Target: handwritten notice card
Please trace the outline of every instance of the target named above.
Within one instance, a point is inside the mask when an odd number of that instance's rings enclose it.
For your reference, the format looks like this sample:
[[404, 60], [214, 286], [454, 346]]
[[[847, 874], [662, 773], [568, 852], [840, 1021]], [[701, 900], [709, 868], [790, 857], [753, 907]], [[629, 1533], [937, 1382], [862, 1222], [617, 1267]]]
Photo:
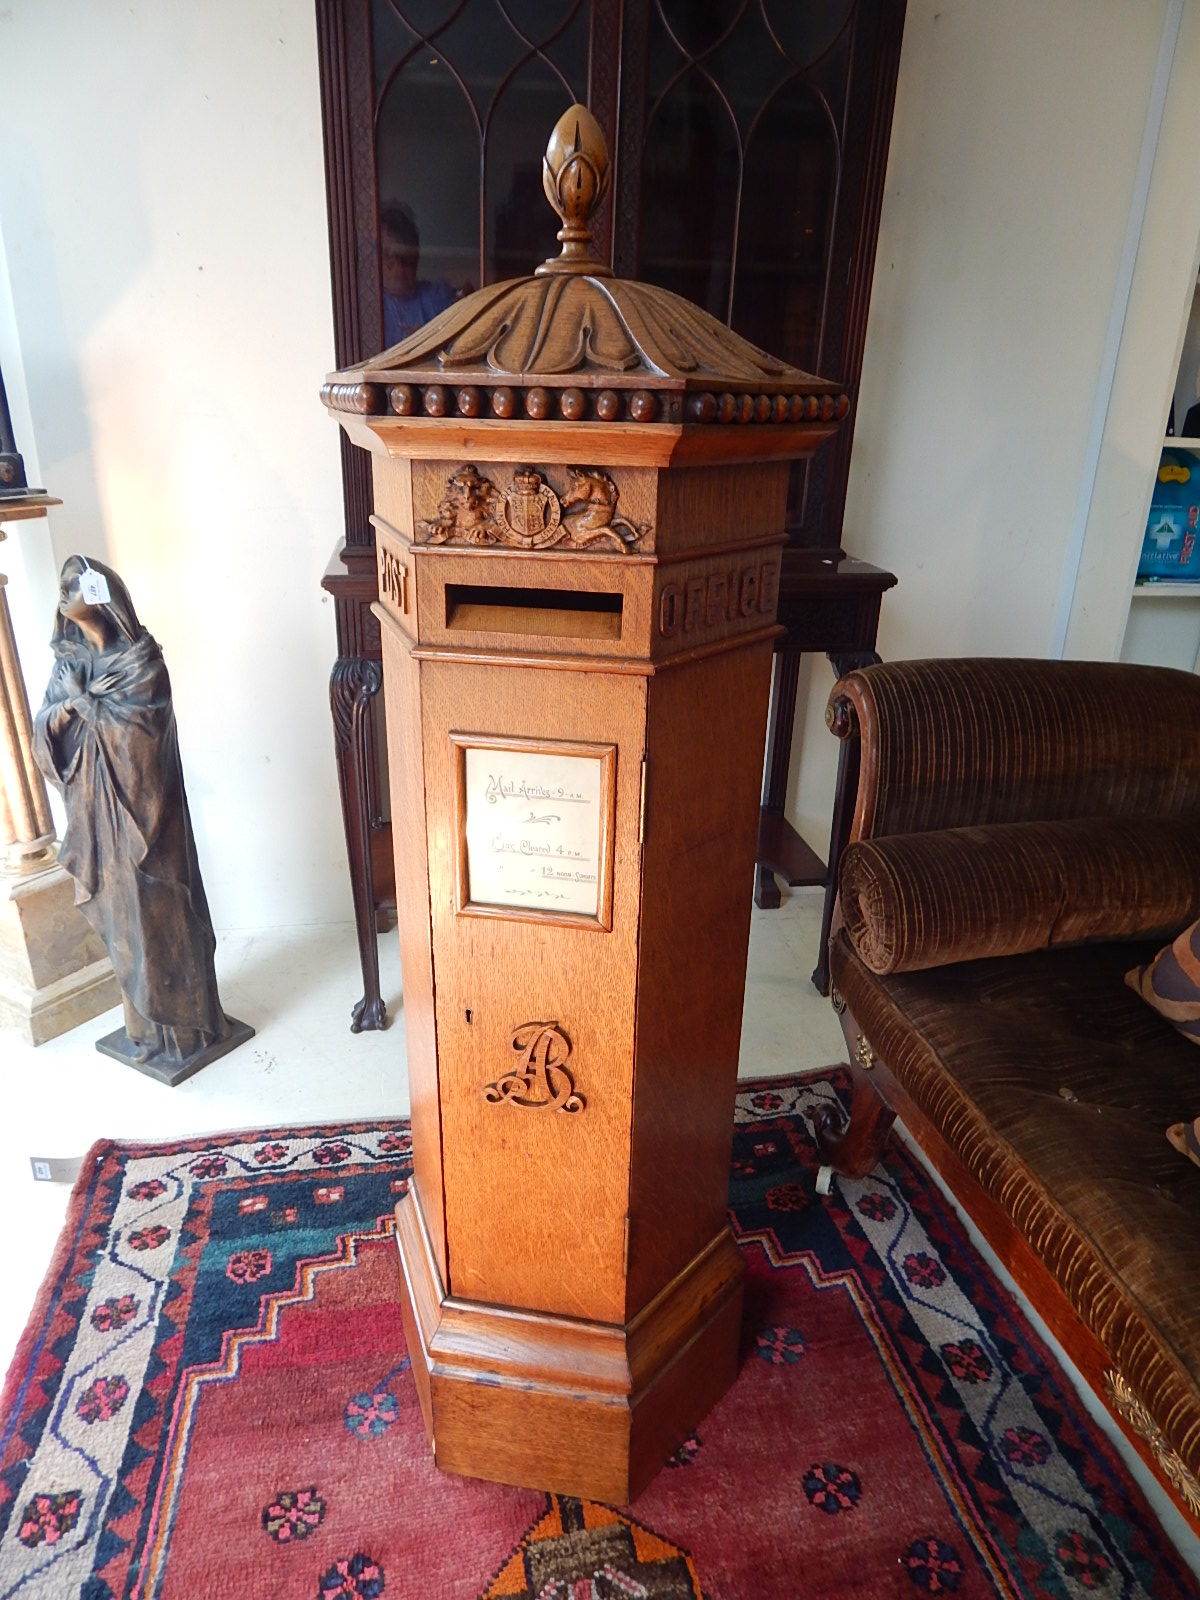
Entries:
[[534, 750], [466, 746], [465, 751], [465, 835], [468, 863], [468, 888], [470, 904], [597, 916], [600, 908], [601, 848], [605, 807], [604, 758], [598, 755], [567, 755]]

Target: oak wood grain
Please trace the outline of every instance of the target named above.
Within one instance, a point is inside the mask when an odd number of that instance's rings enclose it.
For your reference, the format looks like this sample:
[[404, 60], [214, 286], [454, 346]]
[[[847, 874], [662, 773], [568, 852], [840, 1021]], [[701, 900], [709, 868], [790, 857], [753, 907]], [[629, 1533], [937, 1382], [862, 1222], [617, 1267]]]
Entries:
[[[616, 492], [615, 514], [643, 532], [636, 545], [639, 552], [651, 552], [655, 547], [655, 505], [659, 475], [652, 467], [613, 467], [606, 474]], [[414, 526], [433, 523], [438, 516], [450, 479], [475, 463], [465, 460], [450, 462], [418, 460], [412, 466], [412, 517]], [[568, 464], [532, 462], [561, 500], [567, 497], [567, 510], [575, 471], [586, 469], [589, 464], [585, 453]], [[528, 456], [490, 466], [485, 477], [501, 493], [510, 488], [515, 475], [529, 460]], [[576, 437], [576, 450], [586, 451], [586, 437]], [[599, 554], [601, 550], [589, 549], [588, 555]]]
[[414, 1184], [423, 1196], [440, 1273], [447, 1274], [442, 1161], [442, 1130], [433, 985], [433, 964], [428, 901], [428, 870], [426, 848], [426, 821], [421, 740], [419, 667], [410, 656], [394, 620], [380, 612], [387, 705], [387, 738], [396, 872], [401, 891], [397, 897], [397, 920], [403, 982], [403, 1008], [413, 1140]]
[[406, 457], [381, 458], [377, 456], [372, 459], [373, 502], [374, 514], [370, 521], [381, 518], [402, 538], [412, 541], [414, 537], [414, 509], [413, 492], [414, 464]]
[[704, 1323], [677, 1350], [671, 1365], [659, 1373], [635, 1404], [631, 1421], [628, 1479], [628, 1498], [635, 1498], [732, 1385], [737, 1376], [739, 1343], [743, 1306], [741, 1281], [725, 1297], [714, 1302]]
[[[743, 1266], [725, 1217], [766, 716], [780, 577], [789, 454], [812, 447], [822, 428], [751, 422], [733, 427], [483, 420], [462, 415], [370, 417], [365, 425], [396, 459], [375, 453], [381, 609], [418, 685], [423, 811], [429, 878], [400, 882], [424, 902], [431, 937], [442, 1187], [435, 1195], [419, 1180], [396, 1212], [413, 1359], [438, 1463], [454, 1471], [621, 1500], [637, 1492], [735, 1377]], [[611, 751], [613, 806], [602, 855], [612, 869], [600, 916], [545, 915], [474, 903], [465, 853], [465, 749]], [[563, 548], [599, 529], [612, 548]], [[704, 467], [659, 470], [682, 449]], [[600, 522], [566, 521], [570, 496]], [[389, 721], [393, 715], [390, 647], [384, 673]], [[444, 1207], [445, 1245], [438, 1253], [437, 1206]]]
[[446, 664], [473, 664], [499, 668], [526, 669], [553, 672], [580, 673], [596, 672], [606, 675], [652, 676], [655, 670], [653, 664], [642, 658], [596, 656], [580, 654], [558, 655], [521, 648], [507, 649], [491, 646], [482, 648], [472, 645], [455, 643], [447, 645], [419, 645], [412, 652], [415, 659]]
[[352, 442], [374, 453], [433, 461], [509, 462], [521, 460], [572, 465], [584, 461], [597, 467], [668, 467], [674, 465], [721, 465], [744, 462], [793, 460], [809, 457], [836, 431], [836, 422], [749, 424], [729, 427], [666, 423], [589, 423], [577, 426], [559, 423], [538, 424], [523, 420], [369, 416], [339, 411], [335, 416]]
[[[655, 568], [647, 563], [597, 562], [591, 555], [575, 554], [570, 560], [552, 560], [541, 553], [481, 554], [469, 551], [440, 549], [436, 555], [417, 545], [413, 552], [418, 573], [418, 626], [421, 645], [470, 645], [473, 649], [511, 648], [519, 641], [527, 647], [537, 640], [586, 639], [586, 653], [597, 656], [645, 657], [650, 654], [652, 592]], [[500, 625], [506, 620], [500, 613], [490, 618], [486, 607], [469, 614], [482, 625], [471, 629], [456, 612], [449, 592], [473, 588], [557, 591], [568, 597], [620, 596], [619, 629], [616, 634], [586, 630], [586, 612], [575, 613], [575, 625], [586, 631], [565, 634], [552, 602], [545, 605], [542, 630], [536, 612], [527, 615], [528, 629], [517, 635]], [[567, 643], [566, 660], [574, 654]]]
[[758, 797], [770, 678], [771, 642], [765, 639], [749, 647], [727, 649], [652, 678], [648, 697], [647, 780], [630, 1189], [631, 1241], [625, 1316], [633, 1317], [725, 1224], [758, 813]]
[[376, 562], [379, 599], [377, 603], [378, 613], [389, 617], [413, 643], [417, 637], [417, 573], [411, 541], [399, 534], [380, 519], [372, 518], [376, 531]]
[[[645, 679], [597, 673], [498, 672], [485, 665], [420, 661], [430, 878], [450, 1280], [454, 1296], [614, 1322], [622, 1318], [639, 887], [637, 835], [645, 714]], [[457, 914], [456, 773], [450, 734], [613, 744], [617, 748], [611, 932]], [[588, 1102], [582, 1116], [544, 1116], [486, 1102], [481, 1091], [510, 1065], [512, 1030], [530, 1021], [556, 1021], [572, 1042], [575, 1085]]]
[[727, 543], [721, 554], [689, 554], [687, 558], [660, 565], [655, 569], [652, 605], [652, 656], [656, 663], [678, 654], [685, 654], [775, 625], [784, 537], [777, 533], [738, 544]]
[[396, 1205], [405, 1335], [437, 1465], [447, 1470], [621, 1503], [635, 1497], [736, 1376], [742, 1302], [743, 1259], [725, 1228], [628, 1327], [479, 1304], [448, 1295], [440, 1280], [418, 1198], [411, 1192]]
[[657, 474], [656, 551], [663, 557], [681, 550], [693, 551], [717, 542], [744, 541], [749, 538], [777, 535], [785, 523], [790, 463], [773, 461], [762, 464], [741, 466], [733, 470], [719, 470], [708, 464], [685, 467]]

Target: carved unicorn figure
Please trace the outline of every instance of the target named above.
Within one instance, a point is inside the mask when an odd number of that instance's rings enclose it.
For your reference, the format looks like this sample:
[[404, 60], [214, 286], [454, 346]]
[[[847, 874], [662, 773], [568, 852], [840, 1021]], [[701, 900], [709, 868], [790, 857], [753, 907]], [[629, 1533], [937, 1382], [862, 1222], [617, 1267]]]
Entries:
[[647, 530], [615, 514], [619, 491], [611, 477], [600, 469], [568, 468], [570, 481], [560, 500], [562, 508], [562, 524], [571, 542], [579, 547], [605, 540], [611, 540], [619, 549], [635, 544]]

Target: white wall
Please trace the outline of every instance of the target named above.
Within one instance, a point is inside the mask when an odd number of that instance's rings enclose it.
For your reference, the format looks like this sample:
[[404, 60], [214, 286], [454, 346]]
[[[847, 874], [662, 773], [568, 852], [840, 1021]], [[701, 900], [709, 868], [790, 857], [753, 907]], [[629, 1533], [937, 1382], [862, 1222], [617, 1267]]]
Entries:
[[[311, 0], [132, 7], [111, 0], [19, 0], [0, 11], [0, 218], [28, 394], [27, 452], [64, 506], [49, 519], [55, 561], [77, 549], [110, 560], [124, 575], [171, 668], [200, 853], [218, 926], [248, 926], [350, 915], [325, 692], [335, 628], [318, 580], [341, 527], [337, 440], [315, 393], [333, 358], [314, 15]], [[883, 654], [1048, 653], [1080, 490], [1163, 25], [1172, 0], [909, 1], [847, 507], [846, 546], [899, 576], [883, 607]], [[1069, 654], [1117, 654], [1154, 450], [1184, 328], [1174, 285], [1191, 271], [1200, 230], [1197, 116], [1180, 87], [1200, 80], [1199, 0], [1187, 0], [1146, 226], [1153, 242], [1139, 262], [1071, 618]], [[827, 833], [836, 749], [821, 720], [832, 673], [818, 660], [801, 683], [789, 812], [818, 847]], [[24, 529], [5, 548], [7, 569], [48, 567]]]
[[318, 583], [342, 525], [338, 440], [316, 393], [334, 358], [314, 11], [311, 0], [125, 5], [109, 0], [20, 0], [0, 11], [0, 216], [34, 438], [17, 438], [63, 506], [48, 520], [56, 563], [76, 550], [108, 560], [127, 579], [142, 618], [162, 644], [172, 678], [183, 757], [204, 877], [218, 928], [350, 917], [350, 903], [325, 686], [335, 649], [333, 616]]
[[[1067, 656], [1114, 657], [1121, 653], [1131, 592], [1162, 448], [1171, 394], [1175, 388], [1200, 262], [1200, 186], [1196, 182], [1196, 153], [1200, 146], [1200, 4], [1195, 0], [1172, 0], [1178, 31], [1149, 181], [1111, 387], [1105, 398], [1101, 444], [1090, 502], [1082, 516], [1079, 573], [1071, 593], [1063, 643]], [[1170, 648], [1138, 649], [1127, 658], [1175, 664]], [[1164, 633], [1171, 631], [1164, 611]]]
[[[909, 0], [869, 319], [845, 524], [845, 548], [896, 573], [899, 586], [884, 597], [879, 648], [885, 658], [968, 654], [1049, 655], [1082, 482], [1168, 0], [1009, 0], [994, 6], [967, 0]], [[1176, 191], [1171, 263], [1152, 294], [1142, 277], [1141, 322], [1123, 347], [1118, 379], [1143, 407], [1135, 471], [1137, 493], [1109, 511], [1107, 536], [1089, 534], [1079, 584], [1107, 592], [1110, 611], [1102, 623], [1073, 614], [1068, 654], [1116, 657], [1182, 334], [1186, 276], [1200, 230], [1200, 188], [1194, 177], [1196, 83], [1200, 66], [1196, 0], [1187, 0], [1156, 171], [1158, 198], [1165, 199], [1165, 171], [1186, 156], [1193, 169], [1190, 185]], [[801, 687], [788, 812], [815, 846], [827, 840], [837, 750], [821, 719], [833, 674], [818, 661]], [[1107, 508], [1114, 440], [1106, 433], [1097, 493]], [[1166, 227], [1165, 207], [1152, 208], [1146, 220]]]

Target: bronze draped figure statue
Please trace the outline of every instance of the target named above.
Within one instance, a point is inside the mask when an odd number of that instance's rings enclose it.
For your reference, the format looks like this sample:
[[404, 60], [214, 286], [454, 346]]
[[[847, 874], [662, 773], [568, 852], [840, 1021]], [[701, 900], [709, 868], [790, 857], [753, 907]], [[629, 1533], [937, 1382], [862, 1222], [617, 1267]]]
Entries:
[[59, 603], [52, 643], [56, 661], [34, 728], [34, 753], [39, 767], [63, 794], [67, 820], [59, 859], [76, 881], [76, 902], [105, 944], [122, 992], [126, 1026], [96, 1043], [98, 1050], [173, 1085], [252, 1036], [253, 1030], [222, 1012], [214, 969], [215, 938], [199, 868], [182, 775], [169, 678], [159, 645], [141, 624], [122, 578], [103, 564], [72, 555], [61, 570]]

